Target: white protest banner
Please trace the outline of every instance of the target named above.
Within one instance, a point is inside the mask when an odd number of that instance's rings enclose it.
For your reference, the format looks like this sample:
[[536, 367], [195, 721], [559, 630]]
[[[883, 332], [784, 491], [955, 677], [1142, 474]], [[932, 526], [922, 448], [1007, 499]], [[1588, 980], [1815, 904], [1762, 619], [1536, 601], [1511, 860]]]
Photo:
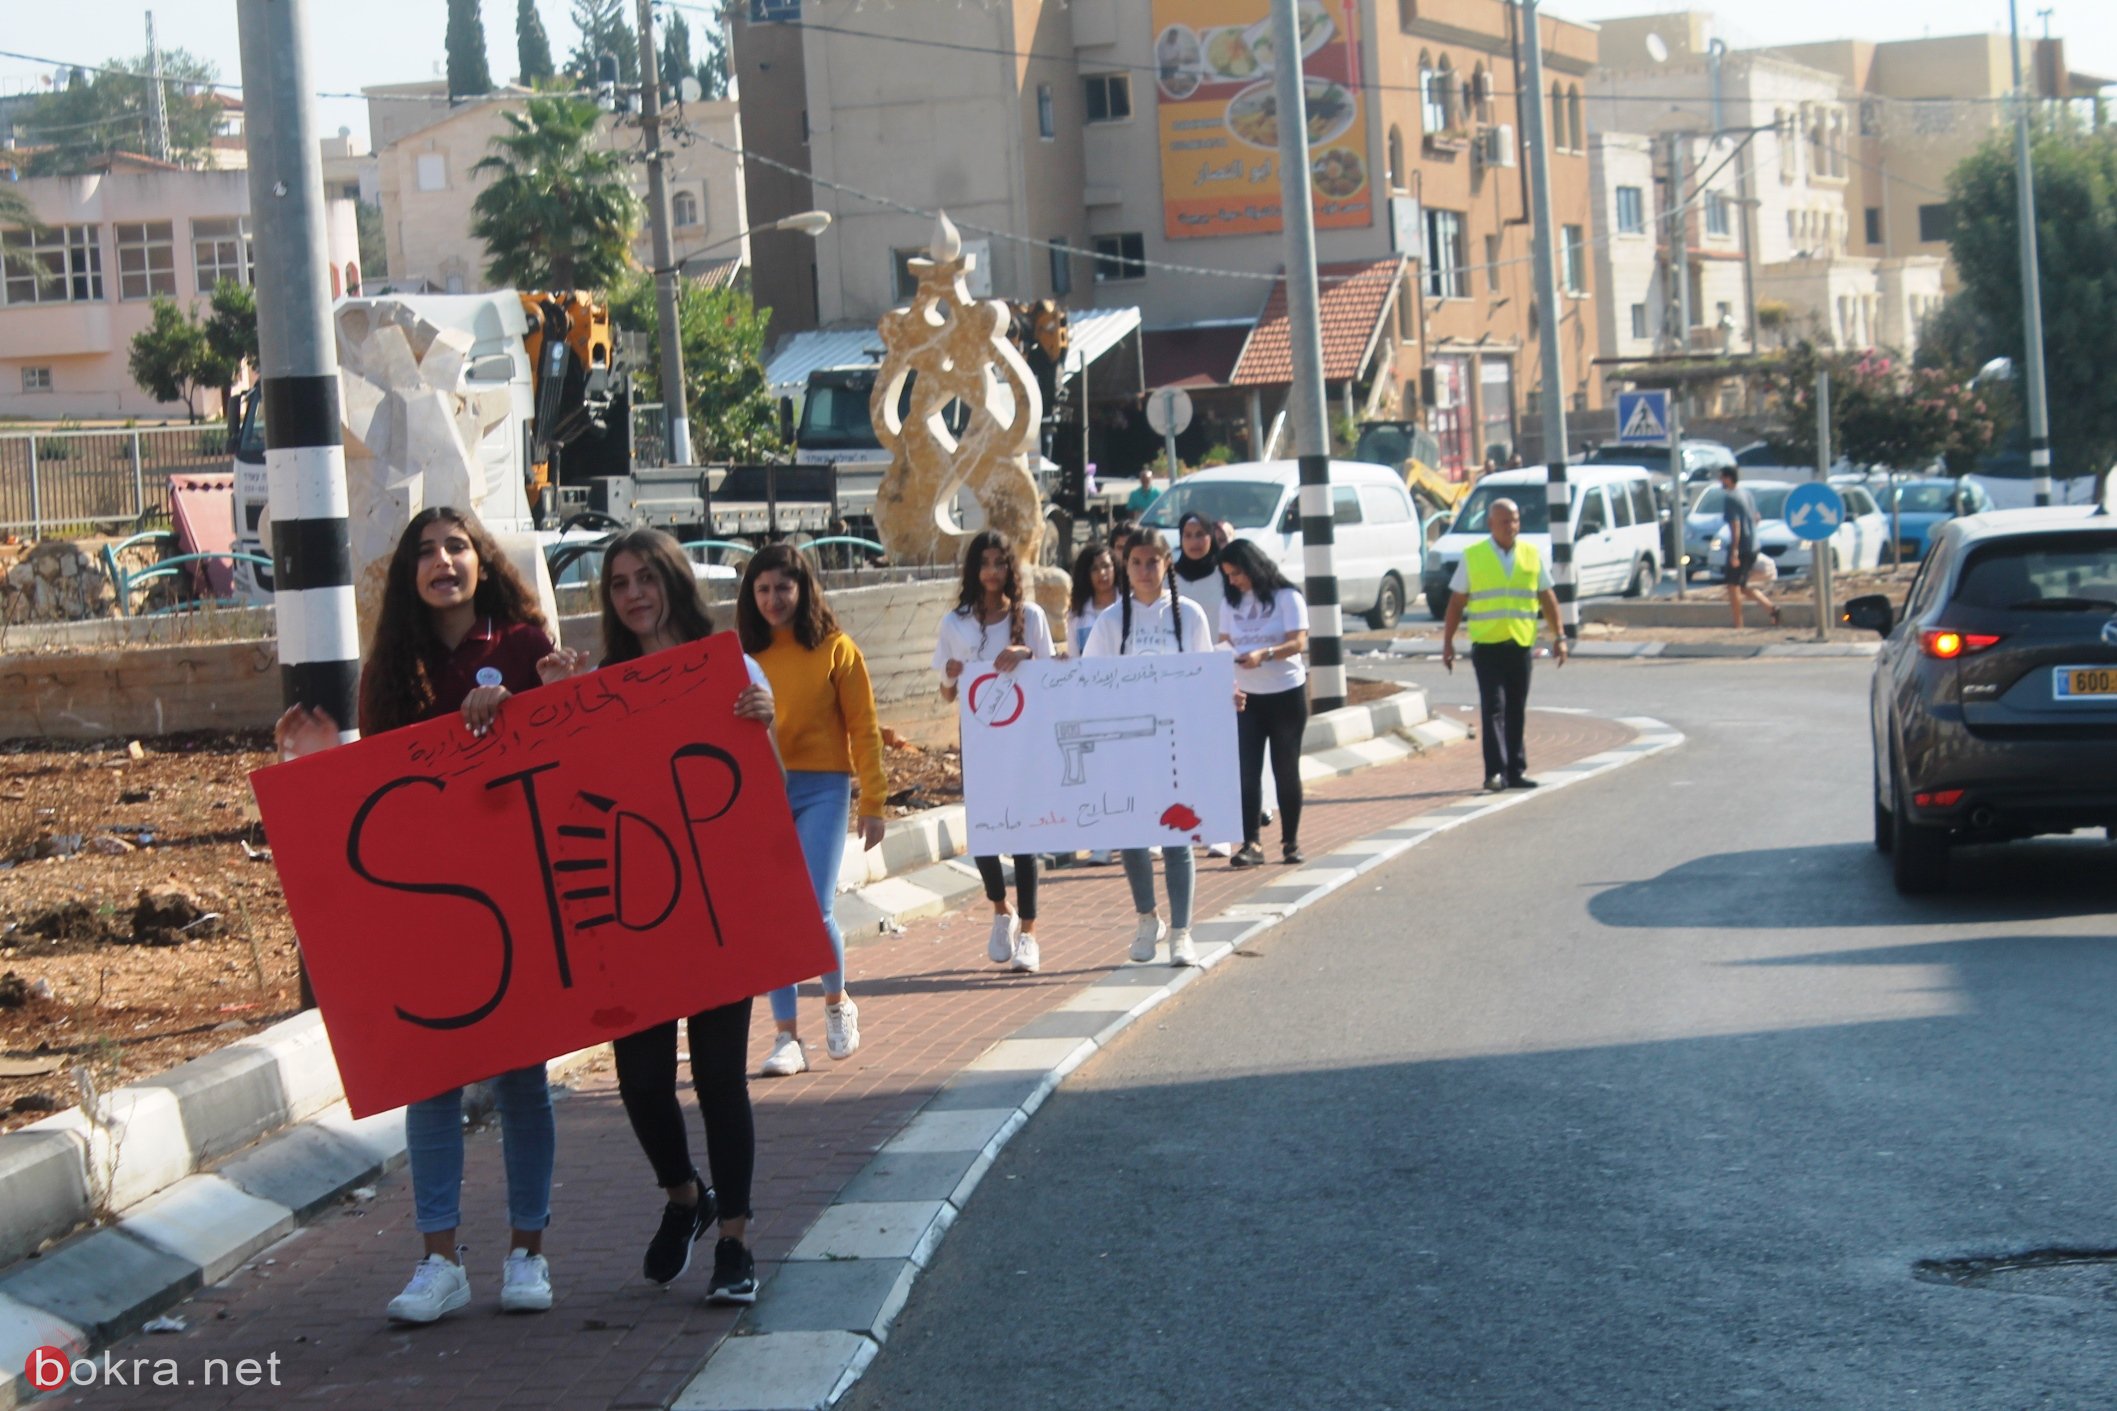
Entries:
[[974, 665], [959, 699], [969, 844], [972, 855], [1014, 854], [1169, 845], [1241, 836], [1241, 823], [1232, 657], [1224, 652], [1030, 661], [1005, 674]]

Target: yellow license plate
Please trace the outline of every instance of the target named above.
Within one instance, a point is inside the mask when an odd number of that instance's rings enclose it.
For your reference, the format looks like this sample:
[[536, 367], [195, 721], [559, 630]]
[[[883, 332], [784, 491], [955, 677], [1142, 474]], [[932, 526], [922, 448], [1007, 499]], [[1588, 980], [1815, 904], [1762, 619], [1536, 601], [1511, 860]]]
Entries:
[[2117, 696], [2117, 668], [2103, 667], [2099, 668], [2058, 668], [2055, 673], [2055, 695], [2061, 699], [2070, 699]]

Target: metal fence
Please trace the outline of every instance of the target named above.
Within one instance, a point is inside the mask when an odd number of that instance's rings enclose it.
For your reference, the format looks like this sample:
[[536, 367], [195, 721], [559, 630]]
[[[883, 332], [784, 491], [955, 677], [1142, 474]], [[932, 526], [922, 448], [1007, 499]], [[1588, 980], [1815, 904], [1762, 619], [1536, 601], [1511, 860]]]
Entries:
[[230, 435], [224, 424], [215, 422], [192, 426], [99, 431], [61, 431], [0, 434], [0, 532], [27, 532], [33, 536], [128, 533], [167, 518], [167, 474], [232, 471]]

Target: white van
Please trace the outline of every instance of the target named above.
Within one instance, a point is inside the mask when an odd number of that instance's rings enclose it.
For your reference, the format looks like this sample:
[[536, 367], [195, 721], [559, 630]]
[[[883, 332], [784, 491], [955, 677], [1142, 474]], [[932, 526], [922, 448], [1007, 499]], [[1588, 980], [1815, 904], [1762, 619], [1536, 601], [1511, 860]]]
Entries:
[[[1570, 466], [1569, 471], [1577, 597], [1620, 592], [1632, 598], [1651, 590], [1666, 556], [1663, 529], [1649, 471], [1642, 466]], [[1423, 585], [1429, 612], [1436, 621], [1445, 617], [1451, 579], [1467, 547], [1488, 535], [1487, 514], [1494, 499], [1512, 499], [1521, 510], [1522, 534], [1550, 560], [1551, 549], [1545, 467], [1494, 472], [1480, 479], [1429, 556]]]
[[[1334, 514], [1335, 557], [1340, 600], [1346, 614], [1364, 614], [1371, 625], [1382, 629], [1396, 624], [1422, 571], [1420, 524], [1401, 474], [1383, 466], [1333, 460], [1329, 466]], [[1198, 470], [1178, 480], [1147, 509], [1140, 522], [1164, 532], [1175, 548], [1177, 529], [1185, 516], [1194, 512], [1231, 526], [1236, 536], [1258, 544], [1297, 587], [1304, 579], [1296, 461], [1284, 460], [1229, 465]]]

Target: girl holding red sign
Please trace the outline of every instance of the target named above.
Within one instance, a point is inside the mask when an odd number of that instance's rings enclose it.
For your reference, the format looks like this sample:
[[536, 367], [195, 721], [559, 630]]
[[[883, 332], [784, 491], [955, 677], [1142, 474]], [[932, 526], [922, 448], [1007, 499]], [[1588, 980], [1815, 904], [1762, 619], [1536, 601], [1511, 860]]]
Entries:
[[[989, 663], [993, 672], [1006, 674], [1026, 660], [1054, 657], [1049, 624], [1042, 607], [1026, 598], [1020, 582], [1019, 558], [1011, 539], [999, 531], [988, 529], [973, 535], [966, 545], [958, 605], [943, 618], [933, 659], [944, 699], [954, 703], [968, 667]], [[1038, 862], [1032, 853], [1015, 856], [1018, 909], [1009, 905], [1004, 874], [998, 856], [973, 857], [995, 912], [988, 940], [988, 958], [1022, 973], [1037, 971], [1041, 958], [1035, 937]], [[984, 672], [970, 672], [971, 708], [979, 708], [978, 692]]]
[[[771, 686], [776, 711], [775, 732], [786, 773], [786, 790], [821, 915], [838, 963], [823, 978], [827, 1052], [833, 1060], [844, 1060], [859, 1046], [858, 1009], [844, 988], [844, 941], [833, 912], [847, 835], [846, 822], [855, 770], [859, 779], [859, 833], [864, 850], [881, 844], [888, 787], [883, 764], [883, 743], [868, 670], [857, 645], [840, 629], [807, 558], [785, 544], [763, 547], [747, 563], [736, 605], [737, 629], [745, 650], [761, 665]], [[760, 1071], [763, 1076], [792, 1076], [809, 1068], [797, 1029], [797, 987], [790, 984], [769, 994], [778, 1036]]]

